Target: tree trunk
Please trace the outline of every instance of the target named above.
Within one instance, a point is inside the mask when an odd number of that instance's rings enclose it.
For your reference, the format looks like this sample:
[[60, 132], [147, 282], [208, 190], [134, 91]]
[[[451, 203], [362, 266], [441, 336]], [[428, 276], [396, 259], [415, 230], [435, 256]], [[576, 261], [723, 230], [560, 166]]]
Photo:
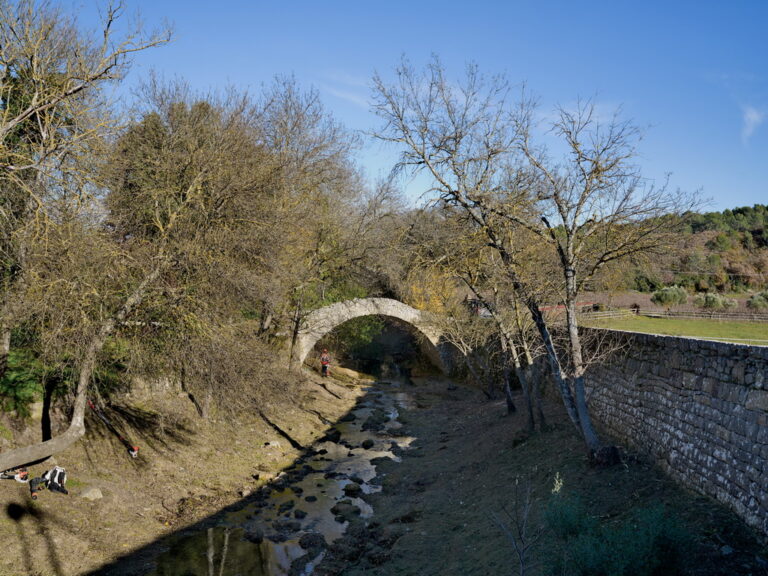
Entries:
[[297, 371], [301, 369], [301, 361], [296, 355], [296, 346], [301, 325], [301, 305], [297, 304], [294, 314], [293, 321], [293, 325], [291, 342], [289, 356], [289, 368], [292, 370]]
[[[535, 401], [536, 413], [539, 424], [539, 430], [543, 431], [546, 426], [546, 419], [543, 411], [541, 387], [539, 378], [534, 377], [528, 379], [532, 384], [532, 395]], [[529, 364], [525, 370], [527, 375], [531, 374], [532, 364]]]
[[82, 359], [76, 392], [73, 413], [69, 428], [61, 435], [36, 444], [16, 449], [0, 454], [0, 471], [6, 470], [46, 459], [53, 455], [66, 449], [85, 434], [85, 424], [84, 419], [88, 387], [90, 383], [96, 364], [98, 354], [102, 349], [107, 339], [113, 332], [116, 325], [124, 320], [127, 315], [142, 302], [148, 288], [159, 276], [161, 269], [159, 263], [144, 279], [131, 295], [127, 298], [122, 307], [115, 315], [104, 322], [99, 330], [92, 338], [87, 347]]
[[498, 251], [506, 268], [514, 290], [523, 300], [542, 339], [553, 377], [559, 390], [569, 417], [577, 429], [581, 430], [578, 411], [568, 383], [564, 376], [552, 338], [535, 296], [528, 290], [515, 271], [515, 264], [511, 255], [497, 240], [494, 235], [489, 232], [492, 243]]
[[588, 410], [585, 391], [584, 376], [585, 369], [583, 359], [580, 338], [576, 316], [576, 306], [575, 275], [568, 269], [566, 273], [566, 316], [569, 347], [573, 376], [573, 381], [576, 405], [582, 433], [589, 449], [595, 451], [599, 449], [601, 444], [592, 423]]
[[4, 323], [0, 325], [0, 380], [4, 377], [8, 367], [8, 359], [10, 351], [11, 333], [11, 328]]
[[503, 335], [503, 347], [508, 354], [510, 354], [513, 362], [515, 373], [520, 383], [526, 406], [527, 418], [527, 429], [531, 432], [535, 430], [535, 425], [533, 409], [530, 392], [529, 383], [522, 369], [518, 352], [516, 348], [515, 344], [510, 335], [505, 332]]
[[505, 362], [503, 370], [504, 385], [504, 392], [507, 410], [508, 415], [516, 412], [516, 406], [512, 397], [510, 382], [511, 378], [511, 369], [507, 360]]
[[573, 423], [580, 431], [582, 430], [580, 422], [579, 415], [574, 398], [567, 381], [563, 374], [562, 370], [552, 338], [545, 320], [537, 302], [529, 298], [526, 303], [536, 327], [540, 334], [544, 344], [551, 371], [564, 402], [565, 407], [570, 418]]
[[516, 296], [513, 294], [515, 309], [515, 316], [518, 333], [520, 334], [520, 343], [525, 359], [525, 366], [523, 370], [526, 380], [531, 385], [531, 394], [535, 402], [536, 414], [539, 424], [539, 429], [543, 431], [546, 426], [546, 421], [543, 410], [542, 401], [542, 389], [540, 379], [534, 372], [534, 363], [527, 338]]
[[262, 306], [262, 310], [260, 328], [259, 333], [263, 335], [268, 332], [272, 325], [273, 319], [273, 314], [270, 308], [265, 301]]

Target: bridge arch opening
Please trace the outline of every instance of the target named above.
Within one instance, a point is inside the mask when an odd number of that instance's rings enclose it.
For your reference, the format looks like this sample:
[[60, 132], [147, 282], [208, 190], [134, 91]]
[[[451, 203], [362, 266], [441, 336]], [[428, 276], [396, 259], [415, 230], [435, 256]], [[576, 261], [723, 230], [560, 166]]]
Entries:
[[396, 318], [383, 316], [363, 316], [344, 322], [336, 327], [317, 341], [310, 356], [319, 355], [323, 348], [329, 349], [341, 365], [354, 370], [382, 378], [428, 374], [443, 370], [438, 351], [416, 328]]
[[420, 352], [435, 366], [443, 372], [447, 371], [440, 331], [435, 328], [435, 324], [425, 313], [396, 300], [383, 298], [365, 298], [338, 303], [313, 311], [303, 321], [297, 332], [292, 351], [292, 362], [296, 365], [302, 364], [321, 339], [333, 336], [334, 329], [343, 331], [344, 324], [357, 319], [379, 318], [389, 327], [378, 342], [380, 346], [387, 347], [387, 341], [393, 338], [392, 330], [400, 330], [414, 339]]

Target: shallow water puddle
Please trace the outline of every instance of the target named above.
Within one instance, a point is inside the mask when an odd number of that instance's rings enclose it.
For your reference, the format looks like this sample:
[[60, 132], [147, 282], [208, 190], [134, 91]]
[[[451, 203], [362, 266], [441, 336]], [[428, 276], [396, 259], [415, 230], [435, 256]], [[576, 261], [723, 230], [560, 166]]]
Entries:
[[366, 395], [351, 412], [329, 430], [325, 440], [314, 445], [312, 450], [246, 503], [239, 511], [227, 513], [214, 527], [177, 537], [165, 553], [156, 559], [155, 576], [246, 576], [289, 576], [292, 562], [308, 553], [309, 561], [298, 574], [310, 575], [325, 553], [320, 538], [328, 545], [342, 536], [348, 525], [349, 515], [372, 516], [373, 510], [359, 495], [378, 491], [375, 460], [384, 457], [399, 461], [398, 451], [408, 448], [414, 439], [397, 435], [399, 410], [413, 406], [413, 399], [395, 382], [381, 382], [367, 389]]

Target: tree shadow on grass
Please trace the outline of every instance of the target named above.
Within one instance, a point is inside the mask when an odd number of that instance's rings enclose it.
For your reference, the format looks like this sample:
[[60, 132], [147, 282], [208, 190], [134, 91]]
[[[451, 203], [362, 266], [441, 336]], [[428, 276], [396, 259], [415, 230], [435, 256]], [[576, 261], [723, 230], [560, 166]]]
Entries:
[[[6, 516], [16, 524], [16, 533], [21, 545], [22, 553], [21, 561], [24, 566], [19, 566], [19, 574], [30, 574], [37, 573], [33, 564], [31, 547], [37, 545], [31, 540], [37, 535], [42, 536], [44, 540], [48, 559], [48, 569], [57, 576], [63, 576], [65, 573], [51, 528], [54, 524], [63, 526], [69, 530], [73, 530], [71, 526], [59, 516], [30, 504], [9, 503], [6, 507]], [[24, 519], [31, 519], [33, 528], [29, 528], [29, 522]]]
[[[93, 411], [87, 415], [86, 423], [87, 437], [109, 440], [116, 455], [123, 454], [130, 455], [130, 450], [138, 448], [138, 456], [131, 459], [136, 467], [142, 469], [150, 465], [142, 456], [141, 449], [148, 447], [155, 451], [175, 451], [177, 446], [186, 446], [191, 444], [195, 431], [182, 421], [177, 419], [171, 419], [159, 413], [131, 406], [110, 404], [100, 409], [105, 420], [97, 416]], [[103, 457], [103, 452], [86, 443], [86, 456], [95, 467]]]

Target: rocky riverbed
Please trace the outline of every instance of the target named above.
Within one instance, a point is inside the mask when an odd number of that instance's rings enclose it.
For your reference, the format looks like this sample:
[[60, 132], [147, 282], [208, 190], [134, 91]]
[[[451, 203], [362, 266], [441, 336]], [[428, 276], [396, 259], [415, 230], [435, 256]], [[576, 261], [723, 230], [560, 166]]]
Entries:
[[402, 450], [406, 450], [414, 439], [400, 434], [399, 410], [413, 403], [402, 382], [377, 382], [367, 388], [356, 406], [329, 429], [325, 436], [271, 482], [246, 498], [239, 509], [218, 519], [216, 524], [194, 534], [180, 536], [172, 542], [168, 551], [156, 559], [155, 574], [164, 576], [208, 573], [212, 566], [217, 574], [239, 574], [281, 576], [310, 573], [326, 554], [327, 547], [342, 537], [351, 522], [372, 517], [373, 510], [362, 496], [381, 491], [381, 477], [377, 476], [377, 464], [385, 460], [399, 462]]

